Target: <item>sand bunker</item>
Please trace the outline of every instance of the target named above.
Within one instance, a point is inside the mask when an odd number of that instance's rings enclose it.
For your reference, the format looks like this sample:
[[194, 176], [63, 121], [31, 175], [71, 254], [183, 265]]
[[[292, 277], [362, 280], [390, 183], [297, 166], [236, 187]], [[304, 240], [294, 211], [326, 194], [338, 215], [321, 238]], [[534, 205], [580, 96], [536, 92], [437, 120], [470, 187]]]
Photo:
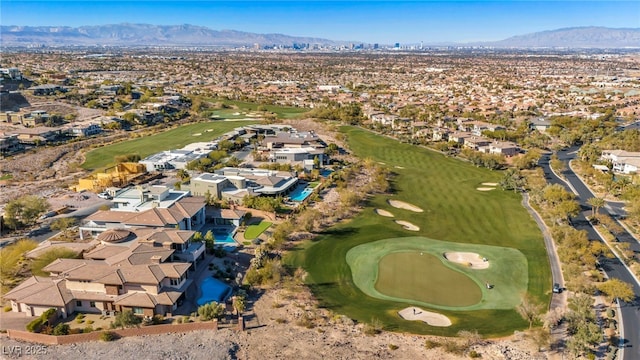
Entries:
[[477, 187], [479, 188], [475, 188], [479, 191], [488, 191], [495, 190], [495, 188], [491, 187]]
[[395, 166], [395, 168], [400, 169], [406, 169], [404, 167], [400, 166]]
[[489, 261], [482, 257], [477, 253], [465, 252], [444, 252], [444, 257], [449, 261], [466, 265], [470, 265], [470, 268], [475, 269], [485, 269], [489, 267]]
[[192, 134], [192, 136], [200, 136], [203, 134], [199, 133], [196, 133]]
[[488, 182], [484, 182], [486, 183], [482, 183], [482, 185], [487, 186], [497, 186], [498, 184], [499, 183]]
[[420, 229], [419, 227], [409, 222], [400, 220], [395, 220], [396, 223], [403, 226], [404, 229], [411, 231], [419, 231]]
[[398, 314], [404, 319], [407, 320], [419, 320], [424, 322], [431, 326], [442, 327], [447, 327], [452, 325], [450, 319], [444, 315], [438, 313], [427, 311], [417, 307], [408, 307], [398, 312]]
[[391, 212], [381, 209], [375, 209], [376, 214], [381, 215], [379, 216], [390, 217], [394, 217], [394, 216]]
[[392, 206], [396, 208], [398, 208], [408, 210], [415, 212], [423, 212], [423, 209], [420, 208], [416, 206], [402, 201], [394, 200], [388, 200], [388, 203]]

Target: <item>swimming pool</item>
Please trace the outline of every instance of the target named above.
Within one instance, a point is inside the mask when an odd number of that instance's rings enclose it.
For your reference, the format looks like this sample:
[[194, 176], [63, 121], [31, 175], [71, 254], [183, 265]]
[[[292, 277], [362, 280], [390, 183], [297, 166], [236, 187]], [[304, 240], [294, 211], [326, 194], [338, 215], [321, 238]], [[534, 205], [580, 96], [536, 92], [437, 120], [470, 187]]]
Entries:
[[304, 200], [313, 192], [313, 188], [298, 186], [289, 196], [292, 201], [301, 202]]
[[213, 233], [215, 239], [215, 243], [217, 244], [226, 245], [237, 245], [237, 242], [233, 239], [234, 232], [232, 229], [229, 233], [223, 230], [215, 230]]
[[231, 294], [232, 288], [223, 282], [211, 277], [207, 277], [200, 285], [201, 290], [202, 294], [197, 300], [197, 305], [200, 306], [215, 301], [219, 303], [224, 303]]
[[327, 177], [334, 171], [329, 169], [324, 169], [322, 170], [321, 170], [320, 174], [321, 176], [326, 178]]

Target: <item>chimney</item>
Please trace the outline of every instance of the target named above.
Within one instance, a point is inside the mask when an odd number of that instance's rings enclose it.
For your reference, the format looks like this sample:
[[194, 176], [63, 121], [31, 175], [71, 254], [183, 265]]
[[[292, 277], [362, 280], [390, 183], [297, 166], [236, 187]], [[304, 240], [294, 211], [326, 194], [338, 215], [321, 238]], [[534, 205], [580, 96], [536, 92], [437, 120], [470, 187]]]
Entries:
[[155, 255], [150, 258], [152, 264], [160, 264], [161, 260], [161, 256], [157, 255]]
[[167, 241], [162, 243], [162, 247], [165, 249], [170, 250], [172, 249], [172, 242]]

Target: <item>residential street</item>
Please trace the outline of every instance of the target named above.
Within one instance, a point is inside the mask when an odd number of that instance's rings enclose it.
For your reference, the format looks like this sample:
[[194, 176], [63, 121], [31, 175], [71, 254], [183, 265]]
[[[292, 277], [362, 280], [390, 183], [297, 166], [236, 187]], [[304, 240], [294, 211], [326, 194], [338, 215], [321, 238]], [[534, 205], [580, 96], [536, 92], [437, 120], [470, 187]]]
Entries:
[[[620, 302], [621, 328], [622, 337], [621, 342], [624, 347], [620, 353], [619, 359], [640, 359], [640, 307], [638, 299], [640, 295], [640, 284], [623, 263], [617, 258], [611, 259], [601, 258], [600, 263], [609, 278], [617, 278], [632, 285], [637, 299], [631, 303]], [[583, 211], [576, 217], [571, 219], [574, 227], [579, 230], [587, 231], [589, 239], [604, 241], [585, 218], [584, 212], [592, 208], [586, 201], [594, 196], [567, 164], [562, 174], [567, 180], [568, 184], [556, 176], [549, 166], [550, 154], [544, 154], [539, 163], [544, 170], [548, 182], [561, 185], [571, 192], [575, 189], [578, 201]], [[575, 146], [558, 152], [558, 158], [566, 163], [575, 157], [579, 147]], [[631, 235], [626, 232], [619, 237], [620, 241], [629, 242], [634, 251], [640, 251], [640, 246]]]

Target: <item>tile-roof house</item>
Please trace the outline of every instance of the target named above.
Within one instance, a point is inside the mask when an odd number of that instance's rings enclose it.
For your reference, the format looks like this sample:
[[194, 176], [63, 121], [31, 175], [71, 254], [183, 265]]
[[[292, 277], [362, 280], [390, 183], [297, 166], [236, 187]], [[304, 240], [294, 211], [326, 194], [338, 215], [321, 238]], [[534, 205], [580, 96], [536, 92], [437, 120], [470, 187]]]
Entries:
[[25, 313], [29, 316], [37, 316], [51, 308], [57, 309], [60, 317], [65, 317], [74, 312], [85, 312], [102, 313], [116, 311], [132, 310], [136, 314], [150, 316], [172, 312], [177, 308], [178, 302], [186, 296], [186, 292], [192, 282], [187, 276], [192, 264], [178, 262], [161, 263], [161, 256], [153, 256], [147, 264], [132, 264], [125, 261], [112, 264], [107, 261], [86, 259], [57, 259], [42, 270], [50, 273], [51, 277], [33, 277], [27, 280], [6, 294], [4, 298], [11, 301], [13, 311]]
[[123, 228], [143, 227], [154, 228], [176, 228], [182, 230], [190, 230], [197, 227], [205, 222], [205, 206], [204, 197], [184, 197], [167, 208], [155, 207], [142, 211], [99, 211], [86, 218], [84, 223], [80, 228], [80, 236], [83, 240], [86, 232], [95, 236], [110, 229]]

